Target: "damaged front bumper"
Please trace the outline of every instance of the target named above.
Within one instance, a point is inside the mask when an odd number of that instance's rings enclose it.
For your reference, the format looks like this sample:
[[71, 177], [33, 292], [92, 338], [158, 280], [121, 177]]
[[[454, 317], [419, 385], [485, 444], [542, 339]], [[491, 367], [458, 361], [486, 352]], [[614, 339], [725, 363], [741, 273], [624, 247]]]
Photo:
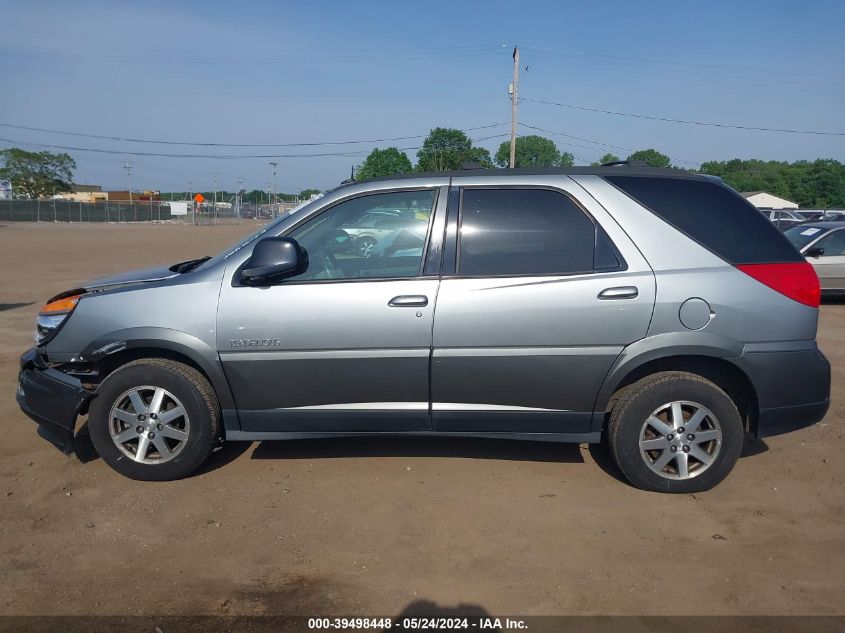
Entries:
[[87, 404], [93, 393], [83, 387], [79, 379], [68, 375], [59, 370], [48, 366], [34, 347], [21, 356], [19, 378], [16, 400], [22, 411], [39, 424], [38, 433], [67, 454], [74, 451], [74, 432], [77, 416], [87, 408]]

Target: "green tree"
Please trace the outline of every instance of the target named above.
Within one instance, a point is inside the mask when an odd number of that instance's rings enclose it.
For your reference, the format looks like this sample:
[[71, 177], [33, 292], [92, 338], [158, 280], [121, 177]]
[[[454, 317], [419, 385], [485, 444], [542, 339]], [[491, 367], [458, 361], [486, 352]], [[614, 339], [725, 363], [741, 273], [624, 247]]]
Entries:
[[356, 180], [360, 181], [378, 177], [387, 176], [411, 172], [413, 169], [411, 162], [405, 153], [394, 147], [389, 147], [385, 149], [374, 149], [356, 170], [355, 175]]
[[619, 161], [620, 159], [619, 157], [611, 153], [607, 153], [601, 157], [597, 162], [592, 163], [593, 166], [598, 166], [606, 163]]
[[[517, 136], [515, 150], [515, 167], [549, 167], [559, 165], [561, 160], [561, 154], [552, 140], [538, 135]], [[510, 148], [510, 140], [501, 143], [495, 155], [495, 161], [498, 166], [505, 167], [509, 166]]]
[[833, 159], [818, 159], [812, 162], [804, 160], [793, 162], [732, 159], [727, 161], [709, 161], [702, 164], [699, 172], [720, 177], [729, 185], [740, 192], [757, 191], [765, 191], [786, 199], [793, 201], [806, 208], [845, 208], [845, 165]]
[[647, 149], [637, 151], [628, 156], [628, 160], [638, 160], [645, 161], [649, 166], [653, 167], [666, 168], [671, 167], [671, 162], [670, 158], [654, 149]]
[[463, 132], [457, 129], [437, 127], [431, 130], [422, 147], [417, 153], [417, 171], [440, 171], [460, 168], [464, 162], [473, 160], [471, 139]]
[[560, 156], [558, 163], [561, 167], [571, 167], [574, 163], [574, 157], [572, 153], [566, 152], [562, 152]]
[[0, 152], [0, 159], [4, 163], [0, 171], [0, 178], [11, 180], [14, 193], [21, 197], [34, 198], [47, 197], [56, 193], [72, 190], [73, 171], [76, 167], [75, 161], [66, 153], [55, 154], [47, 151], [35, 152], [30, 152], [17, 148], [8, 148]]
[[322, 192], [318, 189], [309, 188], [311, 189], [306, 189], [302, 190], [299, 194], [299, 198], [303, 200], [307, 200], [313, 195], [321, 193]]
[[491, 158], [490, 152], [486, 148], [478, 147], [472, 147], [469, 152], [467, 159], [468, 162], [477, 163], [483, 168], [487, 169], [493, 167], [493, 161]]
[[268, 199], [268, 195], [266, 191], [263, 191], [259, 189], [255, 189], [244, 193], [242, 198], [243, 202], [246, 202], [256, 204], [266, 204]]

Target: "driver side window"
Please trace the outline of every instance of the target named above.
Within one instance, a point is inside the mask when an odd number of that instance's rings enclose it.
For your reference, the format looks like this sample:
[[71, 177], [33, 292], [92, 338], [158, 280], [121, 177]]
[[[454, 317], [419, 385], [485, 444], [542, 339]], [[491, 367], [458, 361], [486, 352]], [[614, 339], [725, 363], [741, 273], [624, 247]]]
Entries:
[[413, 277], [419, 274], [431, 214], [435, 204], [436, 190], [427, 189], [366, 195], [341, 202], [290, 232], [288, 236], [296, 239], [308, 255], [308, 268], [300, 275], [290, 279], [294, 281]]

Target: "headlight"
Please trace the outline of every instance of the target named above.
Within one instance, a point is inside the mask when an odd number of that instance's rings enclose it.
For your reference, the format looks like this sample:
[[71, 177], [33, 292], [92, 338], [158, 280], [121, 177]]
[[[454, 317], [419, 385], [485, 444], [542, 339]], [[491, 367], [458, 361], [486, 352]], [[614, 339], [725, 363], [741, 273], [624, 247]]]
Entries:
[[74, 294], [64, 293], [54, 298], [40, 309], [37, 319], [34, 340], [36, 344], [40, 344], [46, 341], [69, 316], [75, 308], [82, 294], [78, 291], [71, 291], [79, 294]]

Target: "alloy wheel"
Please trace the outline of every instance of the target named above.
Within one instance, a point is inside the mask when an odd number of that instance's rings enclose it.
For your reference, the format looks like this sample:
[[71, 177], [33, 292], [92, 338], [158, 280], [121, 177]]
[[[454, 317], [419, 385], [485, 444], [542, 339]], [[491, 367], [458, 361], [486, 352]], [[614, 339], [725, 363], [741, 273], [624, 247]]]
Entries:
[[186, 409], [175, 395], [161, 387], [149, 386], [140, 386], [127, 391], [117, 398], [109, 413], [109, 432], [114, 443], [124, 455], [137, 462], [147, 464], [159, 464], [171, 460], [182, 451], [186, 444], [190, 433], [190, 422]]
[[655, 410], [647, 419], [641, 429], [639, 440], [640, 453], [647, 466], [655, 473], [667, 479], [682, 480], [698, 476], [709, 468], [716, 460], [722, 445], [722, 431], [716, 416], [707, 408], [697, 403], [688, 401], [675, 401], [663, 405]]

